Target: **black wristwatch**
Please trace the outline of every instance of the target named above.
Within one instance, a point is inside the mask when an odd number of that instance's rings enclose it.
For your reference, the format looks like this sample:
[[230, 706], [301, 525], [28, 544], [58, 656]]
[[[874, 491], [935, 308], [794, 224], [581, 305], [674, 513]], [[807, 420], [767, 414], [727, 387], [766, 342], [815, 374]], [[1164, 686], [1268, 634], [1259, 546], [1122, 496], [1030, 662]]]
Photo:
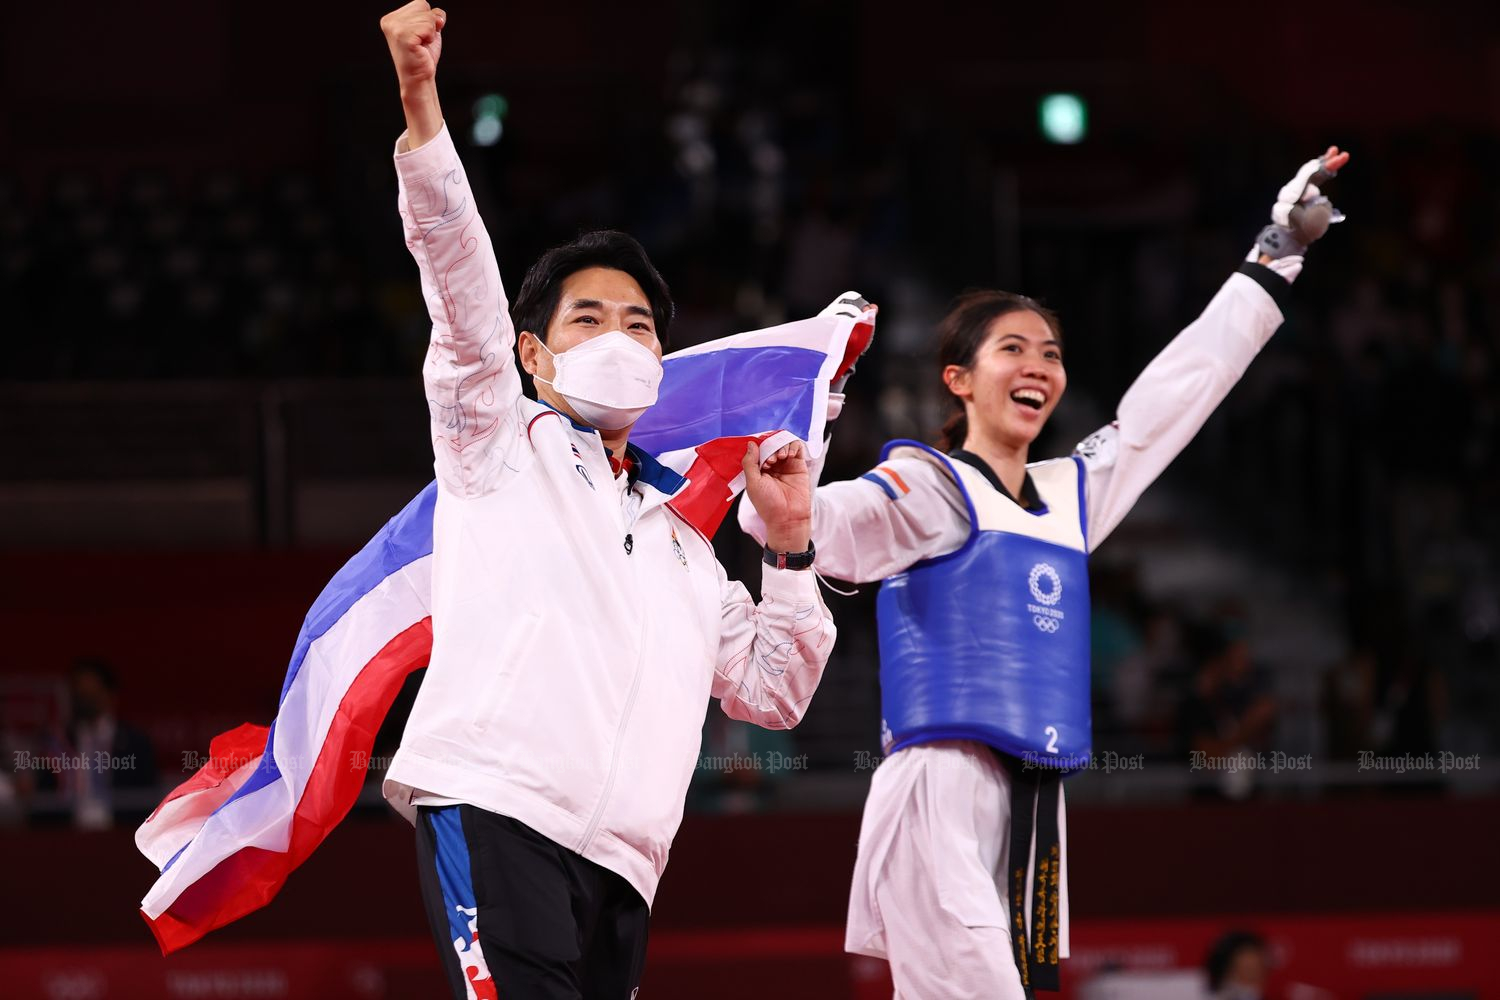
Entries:
[[812, 567], [815, 555], [815, 548], [810, 538], [807, 550], [803, 552], [792, 553], [778, 552], [767, 546], [763, 551], [763, 560], [767, 565], [780, 569], [802, 570]]

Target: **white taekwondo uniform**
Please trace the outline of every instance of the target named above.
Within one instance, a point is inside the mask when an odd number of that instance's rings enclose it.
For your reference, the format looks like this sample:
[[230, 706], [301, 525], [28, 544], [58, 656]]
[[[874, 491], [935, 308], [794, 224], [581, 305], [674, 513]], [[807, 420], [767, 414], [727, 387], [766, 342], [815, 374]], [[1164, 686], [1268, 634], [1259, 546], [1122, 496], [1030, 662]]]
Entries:
[[[863, 817], [845, 941], [848, 951], [890, 959], [898, 998], [1019, 998], [1024, 995], [1012, 953], [1005, 874], [1010, 828], [1010, 776], [987, 745], [976, 741], [954, 740], [910, 745], [888, 756], [874, 774]], [[1088, 437], [1074, 449], [1082, 472], [1070, 460], [1029, 465], [1028, 486], [1050, 508], [1077, 513], [1077, 479], [1083, 479], [1086, 551], [1092, 552], [1112, 532], [1147, 488], [1194, 436], [1284, 320], [1278, 301], [1290, 290], [1287, 280], [1260, 264], [1246, 264], [1228, 279], [1198, 318], [1157, 355], [1120, 400], [1115, 421]], [[819, 572], [856, 583], [879, 581], [962, 548], [972, 535], [969, 506], [949, 472], [938, 462], [909, 450], [893, 456], [859, 479], [820, 486], [815, 493], [813, 531]], [[1066, 828], [1059, 799], [1059, 830], [1063, 845], [1060, 901], [1061, 956], [1067, 952]], [[738, 511], [743, 530], [763, 540], [764, 526], [747, 500]], [[1023, 530], [1027, 517], [1013, 499], [996, 495], [1016, 508], [1010, 530]]]

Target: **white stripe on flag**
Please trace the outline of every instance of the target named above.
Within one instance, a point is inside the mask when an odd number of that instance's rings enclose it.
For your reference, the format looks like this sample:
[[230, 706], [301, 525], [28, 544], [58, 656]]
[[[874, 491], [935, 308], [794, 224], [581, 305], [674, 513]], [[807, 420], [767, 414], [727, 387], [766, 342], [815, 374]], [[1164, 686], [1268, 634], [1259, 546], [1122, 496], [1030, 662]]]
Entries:
[[834, 345], [838, 346], [838, 356], [834, 358], [835, 364], [842, 359], [843, 347], [857, 320], [847, 317], [814, 317], [763, 329], [728, 336], [672, 352], [667, 360], [733, 349], [756, 348], [797, 347], [820, 352], [831, 352]]
[[155, 815], [138, 829], [135, 840], [138, 848], [160, 869], [198, 833], [207, 817], [246, 782], [262, 759], [262, 755], [258, 755], [238, 768], [217, 785], [205, 787], [163, 804]]
[[[810, 414], [810, 425], [801, 433], [792, 435], [806, 442], [809, 460], [820, 457], [824, 446], [829, 386], [843, 359], [848, 340], [854, 329], [864, 318], [819, 316], [760, 330], [725, 337], [668, 354], [667, 360], [734, 349], [796, 347], [824, 354], [814, 386], [814, 397]], [[768, 451], [763, 447], [762, 458], [788, 442], [783, 439]], [[732, 487], [737, 491], [743, 488], [742, 479]]]
[[183, 891], [228, 857], [249, 846], [284, 853], [289, 845], [292, 818], [342, 698], [360, 672], [395, 636], [430, 615], [431, 555], [419, 558], [384, 580], [360, 599], [329, 630], [309, 647], [304, 660], [278, 711], [273, 748], [281, 778], [228, 804], [210, 818], [169, 870], [163, 873], [142, 901], [142, 908], [153, 920], [167, 910]]

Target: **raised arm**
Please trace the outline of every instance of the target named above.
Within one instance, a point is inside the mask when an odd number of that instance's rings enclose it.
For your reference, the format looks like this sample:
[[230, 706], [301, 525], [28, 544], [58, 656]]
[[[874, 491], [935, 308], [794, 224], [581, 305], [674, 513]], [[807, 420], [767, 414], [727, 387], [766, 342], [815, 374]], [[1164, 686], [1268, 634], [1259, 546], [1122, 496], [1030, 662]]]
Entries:
[[1326, 229], [1330, 207], [1316, 232], [1299, 228], [1300, 206], [1321, 207], [1328, 204], [1311, 180], [1320, 167], [1330, 176], [1346, 163], [1349, 155], [1331, 147], [1324, 157], [1308, 162], [1281, 192], [1272, 214], [1277, 223], [1266, 230], [1236, 274], [1232, 274], [1198, 318], [1176, 336], [1146, 368], [1121, 399], [1114, 422], [1085, 439], [1075, 450], [1087, 469], [1088, 540], [1091, 551], [1113, 531], [1150, 484], [1185, 447], [1227, 395], [1283, 321], [1282, 307], [1302, 266], [1306, 246]]
[[419, 267], [422, 290], [432, 323], [431, 341], [423, 372], [429, 403], [437, 475], [444, 488], [460, 496], [479, 496], [494, 489], [517, 431], [521, 383], [513, 361], [514, 331], [490, 238], [478, 214], [464, 170], [442, 116], [434, 79], [447, 15], [424, 0], [415, 0], [380, 20], [397, 72], [408, 130], [397, 142], [395, 158], [399, 184], [398, 203], [407, 245]]

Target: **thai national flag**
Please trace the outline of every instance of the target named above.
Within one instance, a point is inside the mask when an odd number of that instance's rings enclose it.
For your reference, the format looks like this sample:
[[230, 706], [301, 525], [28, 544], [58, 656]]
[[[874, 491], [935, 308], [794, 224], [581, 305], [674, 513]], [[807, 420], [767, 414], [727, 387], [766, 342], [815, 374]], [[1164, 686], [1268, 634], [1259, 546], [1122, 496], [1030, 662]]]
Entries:
[[[243, 725], [214, 739], [208, 764], [168, 795], [135, 834], [138, 847], [162, 873], [140, 906], [165, 955], [266, 904], [354, 804], [362, 786], [374, 737], [407, 675], [427, 664], [432, 640], [429, 604], [433, 512], [438, 486], [430, 483], [335, 575], [309, 611], [297, 640], [271, 727]], [[668, 355], [658, 402], [635, 427], [631, 440], [691, 480], [672, 505], [706, 536], [712, 536], [744, 483], [739, 464], [748, 440], [757, 439], [766, 454], [795, 437], [806, 442], [813, 458], [821, 451], [830, 380], [853, 360], [845, 352], [868, 341], [874, 309], [859, 317], [822, 316], [727, 338]]]

